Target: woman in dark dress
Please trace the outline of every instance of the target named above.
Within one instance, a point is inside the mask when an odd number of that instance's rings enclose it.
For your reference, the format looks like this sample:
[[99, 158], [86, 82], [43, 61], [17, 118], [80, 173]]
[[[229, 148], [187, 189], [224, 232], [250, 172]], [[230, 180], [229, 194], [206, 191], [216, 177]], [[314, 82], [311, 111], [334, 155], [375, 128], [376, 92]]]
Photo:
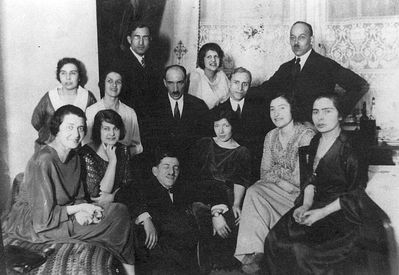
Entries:
[[125, 137], [125, 128], [121, 117], [116, 111], [109, 109], [99, 111], [94, 118], [92, 137], [92, 141], [78, 150], [82, 160], [82, 179], [87, 192], [91, 200], [100, 204], [105, 204], [111, 202], [117, 202], [125, 204], [128, 208], [131, 217], [138, 223], [143, 223], [146, 234], [146, 244], [150, 249], [156, 244], [157, 238], [157, 234], [152, 221], [148, 213], [146, 204], [142, 196], [132, 173], [132, 168], [129, 164], [129, 155], [128, 147], [118, 142]]
[[229, 110], [218, 110], [217, 108], [214, 112], [214, 129], [216, 136], [214, 137], [200, 139], [194, 147], [192, 155], [190, 178], [194, 183], [193, 201], [198, 203], [194, 203], [194, 211], [200, 222], [202, 243], [205, 251], [202, 254], [210, 255], [209, 259], [202, 259], [205, 261], [209, 260], [209, 264], [203, 264], [219, 268], [232, 268], [239, 263], [233, 256], [237, 237], [238, 225], [240, 220], [242, 203], [246, 188], [250, 183], [251, 170], [250, 169], [251, 159], [249, 151], [246, 147], [240, 145], [234, 140], [233, 136], [234, 126], [237, 121], [236, 114]]
[[319, 132], [312, 140], [309, 146], [300, 148], [301, 190], [301, 196], [297, 199], [295, 207], [285, 214], [270, 232], [265, 243], [265, 261], [264, 273], [269, 274], [353, 274], [351, 268], [356, 268], [356, 264], [362, 261], [356, 248], [356, 243], [359, 237], [359, 227], [361, 216], [360, 200], [365, 196], [364, 190], [367, 180], [367, 168], [356, 153], [348, 137], [341, 130], [340, 123], [342, 116], [338, 97], [334, 94], [325, 94], [316, 99], [313, 105], [312, 118], [315, 126]]
[[72, 105], [66, 105], [56, 110], [50, 122], [50, 132], [56, 138], [33, 155], [29, 161], [26, 169], [24, 181], [21, 186], [20, 192], [10, 212], [3, 222], [3, 232], [8, 236], [36, 243], [74, 242], [83, 241], [100, 245], [111, 251], [123, 264], [127, 274], [135, 274], [134, 260], [134, 249], [132, 227], [126, 207], [122, 204], [114, 203], [105, 204], [100, 206], [86, 202], [81, 177], [81, 164], [79, 156], [74, 149], [78, 147], [86, 132], [85, 114], [81, 109]]

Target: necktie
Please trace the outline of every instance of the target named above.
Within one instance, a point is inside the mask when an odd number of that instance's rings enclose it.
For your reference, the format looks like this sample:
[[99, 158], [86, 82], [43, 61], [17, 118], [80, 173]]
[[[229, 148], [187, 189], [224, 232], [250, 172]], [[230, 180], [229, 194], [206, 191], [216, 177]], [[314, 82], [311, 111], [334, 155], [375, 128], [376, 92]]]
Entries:
[[144, 56], [142, 56], [141, 61], [142, 68], [143, 67], [145, 67], [145, 60]]
[[173, 114], [174, 114], [174, 118], [177, 120], [181, 119], [180, 118], [180, 112], [178, 106], [178, 102], [176, 101]]
[[299, 73], [301, 68], [300, 65], [300, 58], [297, 58], [293, 67], [292, 73], [293, 77], [294, 82], [295, 81]]
[[237, 104], [237, 106], [236, 113], [239, 118], [241, 118], [241, 108], [239, 104]]

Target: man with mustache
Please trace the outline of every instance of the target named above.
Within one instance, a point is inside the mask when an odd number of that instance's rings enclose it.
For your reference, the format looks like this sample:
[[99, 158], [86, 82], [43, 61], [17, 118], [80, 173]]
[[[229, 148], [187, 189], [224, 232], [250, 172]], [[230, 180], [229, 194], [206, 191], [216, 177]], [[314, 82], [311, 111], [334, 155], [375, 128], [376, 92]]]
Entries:
[[209, 111], [205, 103], [200, 99], [186, 93], [186, 79], [187, 77], [185, 68], [179, 65], [171, 65], [165, 69], [164, 74], [163, 82], [167, 92], [162, 92], [154, 105], [153, 118], [148, 134], [148, 139], [151, 139], [150, 144], [152, 150], [158, 146], [166, 146], [170, 147], [176, 152], [182, 167], [186, 162], [186, 158], [188, 155], [189, 147], [198, 139], [208, 134], [210, 124], [208, 115]]
[[352, 71], [343, 67], [336, 62], [315, 52], [312, 48], [314, 41], [313, 30], [311, 25], [305, 22], [298, 21], [291, 26], [290, 35], [290, 44], [295, 58], [281, 65], [271, 78], [258, 87], [258, 91], [267, 96], [274, 92], [287, 92], [292, 93], [299, 112], [299, 121], [305, 122], [311, 122], [312, 103], [319, 95], [334, 91], [337, 84], [345, 90], [343, 98], [344, 106], [343, 105], [344, 116], [350, 113], [358, 101], [368, 90], [369, 84], [361, 77]]

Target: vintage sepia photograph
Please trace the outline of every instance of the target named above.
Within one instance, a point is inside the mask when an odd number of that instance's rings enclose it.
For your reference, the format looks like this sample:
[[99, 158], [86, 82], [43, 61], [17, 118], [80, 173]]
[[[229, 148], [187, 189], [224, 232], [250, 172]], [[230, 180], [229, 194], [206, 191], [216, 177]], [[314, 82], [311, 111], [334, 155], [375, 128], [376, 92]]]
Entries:
[[63, 275], [101, 274], [142, 275], [306, 275], [399, 274], [399, 0], [15, 0], [1, 0], [0, 8], [0, 274]]

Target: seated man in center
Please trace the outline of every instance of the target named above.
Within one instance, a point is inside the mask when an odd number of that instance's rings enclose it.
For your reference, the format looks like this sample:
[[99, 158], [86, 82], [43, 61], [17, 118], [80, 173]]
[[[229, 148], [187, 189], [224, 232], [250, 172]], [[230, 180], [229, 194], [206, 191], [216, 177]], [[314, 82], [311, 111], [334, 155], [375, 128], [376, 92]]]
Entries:
[[155, 153], [155, 160], [152, 169], [153, 176], [145, 183], [140, 186], [141, 193], [144, 197], [147, 204], [147, 209], [155, 226], [155, 238], [150, 235], [146, 235], [139, 225], [138, 236], [141, 247], [137, 251], [138, 256], [137, 264], [142, 267], [144, 272], [153, 272], [150, 274], [198, 274], [198, 267], [196, 255], [196, 250], [198, 238], [197, 227], [195, 219], [191, 213], [186, 189], [184, 183], [178, 181], [180, 170], [179, 160], [173, 152], [164, 148], [160, 149], [158, 147]]

